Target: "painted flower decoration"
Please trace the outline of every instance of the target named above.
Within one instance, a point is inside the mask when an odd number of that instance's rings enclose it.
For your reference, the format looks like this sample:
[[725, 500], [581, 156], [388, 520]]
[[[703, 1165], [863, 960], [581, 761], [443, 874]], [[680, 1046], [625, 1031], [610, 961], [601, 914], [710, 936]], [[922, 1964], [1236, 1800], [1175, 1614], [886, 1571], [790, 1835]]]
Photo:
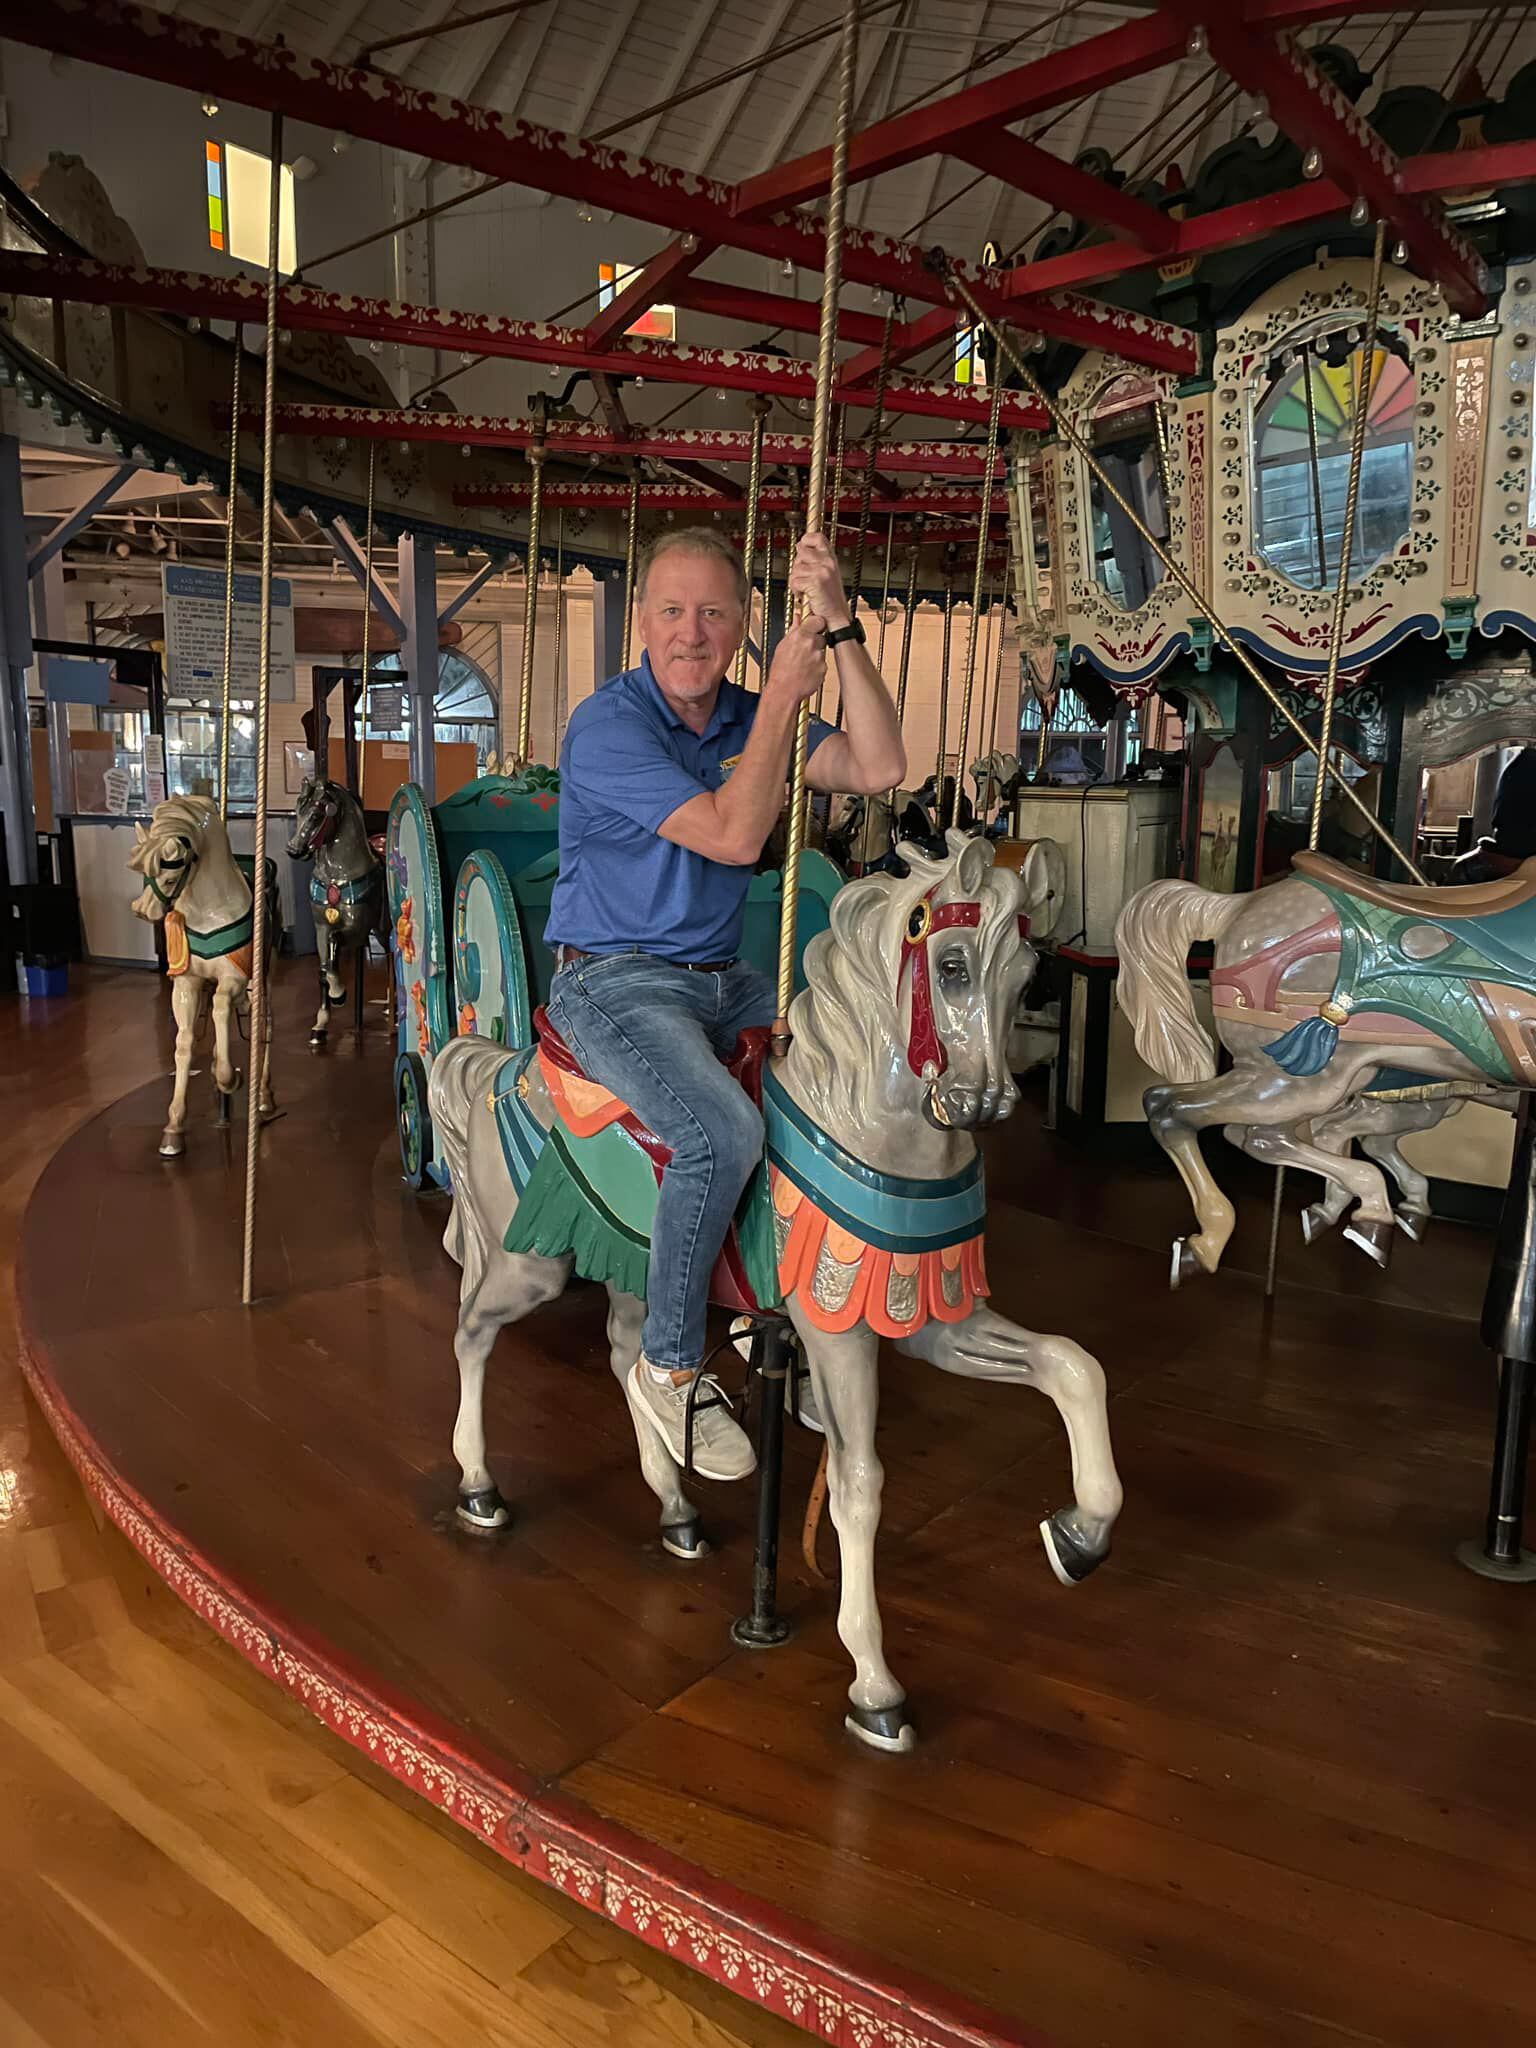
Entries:
[[395, 925], [400, 958], [408, 965], [416, 964], [417, 954], [414, 931], [413, 908], [413, 898], [406, 897]]
[[462, 1037], [475, 1035], [477, 1030], [477, 1021], [475, 1009], [471, 1003], [465, 1002], [460, 1005], [458, 1021], [458, 1033]]
[[429, 1058], [432, 1050], [430, 1026], [428, 1016], [425, 983], [419, 980], [411, 984], [411, 996], [416, 1013], [418, 1050], [424, 1061]]

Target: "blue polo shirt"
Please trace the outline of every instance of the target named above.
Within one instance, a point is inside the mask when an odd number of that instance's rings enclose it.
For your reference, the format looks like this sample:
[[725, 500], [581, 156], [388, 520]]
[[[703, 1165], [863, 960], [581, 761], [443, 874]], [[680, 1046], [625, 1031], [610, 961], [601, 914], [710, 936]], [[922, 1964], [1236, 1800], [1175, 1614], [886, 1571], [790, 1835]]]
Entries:
[[[547, 941], [603, 954], [635, 949], [656, 957], [689, 963], [731, 958], [739, 954], [751, 868], [718, 862], [659, 837], [659, 829], [681, 805], [724, 784], [746, 746], [759, 698], [728, 680], [723, 682], [712, 718], [703, 733], [694, 733], [666, 702], [644, 654], [639, 665], [609, 680], [571, 714], [562, 751], [559, 823], [560, 868], [546, 928]], [[808, 747], [813, 751], [835, 728], [813, 719]]]

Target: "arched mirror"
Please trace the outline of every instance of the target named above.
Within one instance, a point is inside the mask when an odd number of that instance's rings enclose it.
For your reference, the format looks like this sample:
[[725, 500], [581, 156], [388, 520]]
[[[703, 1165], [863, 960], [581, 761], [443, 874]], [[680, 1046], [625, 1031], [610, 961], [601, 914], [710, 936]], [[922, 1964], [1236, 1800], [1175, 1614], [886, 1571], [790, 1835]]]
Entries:
[[1142, 607], [1164, 577], [1164, 566], [1138, 526], [1137, 521], [1165, 548], [1169, 537], [1169, 484], [1165, 392], [1155, 379], [1133, 372], [1116, 375], [1100, 390], [1090, 409], [1088, 435], [1096, 460], [1136, 517], [1132, 518], [1092, 471], [1088, 479], [1089, 552], [1097, 585], [1114, 604], [1131, 613]]
[[1396, 336], [1381, 337], [1368, 370], [1358, 325], [1335, 327], [1287, 344], [1268, 361], [1263, 391], [1254, 414], [1254, 535], [1257, 554], [1272, 568], [1303, 588], [1331, 587], [1338, 579], [1354, 425], [1360, 406], [1366, 413], [1359, 502], [1349, 573], [1359, 577], [1398, 546], [1411, 526], [1415, 382], [1405, 346]]

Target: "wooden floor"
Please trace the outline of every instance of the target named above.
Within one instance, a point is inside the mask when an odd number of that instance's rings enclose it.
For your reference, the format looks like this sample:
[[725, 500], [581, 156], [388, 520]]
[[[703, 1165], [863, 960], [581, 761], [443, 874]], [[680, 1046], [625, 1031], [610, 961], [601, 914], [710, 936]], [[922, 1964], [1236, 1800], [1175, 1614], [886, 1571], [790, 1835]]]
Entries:
[[[1524, 1594], [1466, 1577], [1449, 1554], [1482, 1516], [1492, 1378], [1474, 1328], [1487, 1240], [1445, 1226], [1383, 1276], [1340, 1240], [1286, 1252], [1279, 1303], [1266, 1313], [1251, 1275], [1264, 1246], [1263, 1182], [1253, 1181], [1229, 1273], [1170, 1298], [1165, 1269], [1183, 1198], [1160, 1173], [1091, 1170], [1022, 1120], [996, 1142], [989, 1259], [1000, 1308], [1088, 1343], [1107, 1365], [1127, 1509], [1110, 1566], [1071, 1595], [1050, 1578], [1032, 1531], [1066, 1491], [1064, 1447], [1045, 1404], [936, 1378], [893, 1358], [885, 1392], [886, 1521], [879, 1566], [889, 1654], [916, 1701], [924, 1746], [902, 1761], [853, 1748], [839, 1726], [847, 1674], [827, 1591], [788, 1569], [796, 1642], [763, 1658], [731, 1652], [724, 1628], [746, 1589], [748, 1497], [704, 1488], [717, 1554], [688, 1570], [661, 1556], [602, 1345], [600, 1298], [580, 1288], [499, 1345], [487, 1407], [493, 1465], [520, 1518], [505, 1542], [481, 1546], [451, 1530], [454, 1271], [438, 1247], [443, 1211], [398, 1189], [384, 1063], [290, 1055], [278, 1077], [293, 1113], [267, 1137], [257, 1314], [237, 1310], [237, 1170], [205, 1127], [179, 1169], [155, 1160], [159, 1088], [100, 1116], [41, 1182], [27, 1224], [29, 1304], [56, 1386], [117, 1471], [224, 1571], [481, 1754], [505, 1759], [601, 1818], [904, 1972], [1070, 2048], [1303, 2048], [1331, 2042], [1528, 2044], [1536, 2021], [1535, 1639]], [[197, 1972], [212, 1940], [232, 1945], [218, 1995], [294, 1999], [283, 2040], [319, 2040], [318, 1999], [338, 2039], [462, 2039], [467, 2008], [434, 1995], [479, 1996], [503, 2038], [708, 2038], [664, 1964], [465, 1848], [462, 1910], [446, 1875], [398, 1895], [405, 1856], [379, 1831], [408, 1825], [456, 1870], [438, 1835], [150, 1589], [145, 1571], [90, 1528], [56, 1462], [44, 1458], [4, 1537], [0, 1727], [28, 1821], [7, 1846], [8, 1932], [36, 2001], [17, 2006], [15, 1961], [0, 1972], [21, 2041], [95, 2040], [93, 1970], [133, 1972], [161, 2040], [211, 1991]], [[15, 1010], [0, 1011], [10, 1217], [65, 1127], [149, 1069], [138, 982], [105, 985], [25, 1042]], [[707, 2011], [754, 2040], [785, 2030], [735, 2001]], [[294, 1882], [294, 1840], [320, 1851], [318, 1896]], [[158, 1925], [145, 1858], [174, 1890]], [[792, 1493], [809, 1479], [813, 1447], [794, 1444]], [[602, 2003], [576, 2004], [589, 1966]]]
[[8, 1138], [0, 1174], [0, 1905], [0, 2048], [275, 2048], [528, 2048], [788, 2048], [805, 2037], [519, 1873], [337, 1738], [251, 1669], [178, 1600], [111, 1526], [99, 1527], [16, 1368], [13, 1257], [18, 1221], [39, 1171], [70, 1131], [168, 1057], [162, 990], [143, 975], [93, 973], [65, 1004], [0, 1003], [0, 1112]]

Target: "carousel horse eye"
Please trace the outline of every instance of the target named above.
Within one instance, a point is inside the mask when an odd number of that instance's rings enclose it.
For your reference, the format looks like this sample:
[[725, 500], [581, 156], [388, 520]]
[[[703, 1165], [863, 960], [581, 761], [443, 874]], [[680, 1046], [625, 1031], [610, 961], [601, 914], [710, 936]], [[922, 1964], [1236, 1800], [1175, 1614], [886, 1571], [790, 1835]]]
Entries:
[[940, 976], [945, 982], [966, 985], [970, 980], [968, 964], [964, 952], [957, 950], [945, 952], [940, 961]]

